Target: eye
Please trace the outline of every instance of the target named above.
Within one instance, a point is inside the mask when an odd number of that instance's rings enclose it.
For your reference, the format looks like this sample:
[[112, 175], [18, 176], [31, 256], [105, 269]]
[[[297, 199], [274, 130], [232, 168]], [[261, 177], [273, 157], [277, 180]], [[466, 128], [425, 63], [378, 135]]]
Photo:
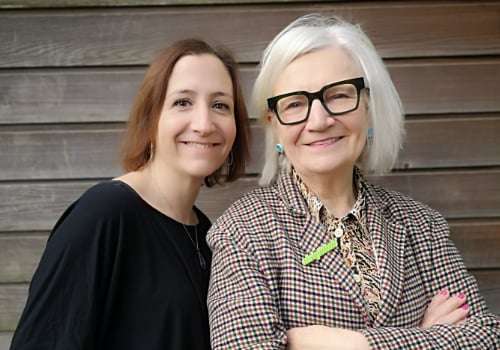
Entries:
[[190, 106], [192, 104], [190, 100], [186, 98], [182, 98], [174, 101], [173, 106], [179, 107], [183, 107], [182, 108]]
[[221, 110], [230, 110], [230, 106], [227, 104], [223, 102], [215, 102], [213, 105], [212, 104], [213, 108]]
[[339, 99], [345, 98], [349, 98], [350, 96], [346, 93], [343, 91], [334, 91], [330, 92], [329, 91], [326, 95], [325, 93], [325, 100], [329, 101]]
[[345, 86], [340, 86], [332, 88], [324, 93], [324, 100], [327, 101], [332, 101], [342, 99], [351, 99], [356, 97], [356, 91], [354, 87], [349, 85]]
[[347, 96], [349, 95], [338, 93], [340, 94], [338, 94], [327, 96], [327, 100], [330, 101], [337, 100], [341, 99], [350, 98], [350, 96]]
[[282, 110], [287, 110], [301, 108], [305, 106], [307, 104], [304, 99], [298, 98], [294, 99], [289, 99], [283, 100], [280, 104], [279, 108]]

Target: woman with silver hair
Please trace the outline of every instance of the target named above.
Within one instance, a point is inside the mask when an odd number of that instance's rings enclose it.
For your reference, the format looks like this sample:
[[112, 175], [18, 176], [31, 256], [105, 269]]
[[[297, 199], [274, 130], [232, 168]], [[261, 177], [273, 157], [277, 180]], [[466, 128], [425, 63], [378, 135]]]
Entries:
[[390, 170], [396, 160], [404, 135], [403, 111], [398, 94], [382, 61], [371, 42], [359, 27], [335, 17], [307, 15], [290, 24], [266, 48], [254, 89], [257, 112], [266, 129], [266, 160], [261, 179], [261, 187], [240, 198], [212, 226], [206, 239], [213, 252], [212, 271], [208, 297], [212, 348], [217, 349], [440, 349], [496, 349], [500, 347], [500, 320], [489, 312], [475, 282], [449, 237], [449, 229], [443, 217], [433, 209], [404, 195], [369, 183], [362, 175], [366, 173], [380, 174]]

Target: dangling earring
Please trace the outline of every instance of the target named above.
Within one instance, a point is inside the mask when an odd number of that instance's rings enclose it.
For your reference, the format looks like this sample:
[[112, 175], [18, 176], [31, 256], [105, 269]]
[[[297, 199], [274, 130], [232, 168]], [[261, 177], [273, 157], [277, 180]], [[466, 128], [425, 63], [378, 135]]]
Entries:
[[150, 143], [149, 156], [149, 162], [151, 162], [153, 158], [154, 152], [154, 148], [152, 140]]
[[228, 159], [227, 157], [224, 163], [225, 166], [231, 166], [233, 163], [233, 153], [231, 149], [228, 157]]
[[367, 145], [370, 146], [372, 144], [373, 140], [373, 130], [370, 126], [367, 130]]
[[276, 149], [279, 154], [282, 155], [284, 153], [284, 149], [282, 145], [278, 143], [276, 145]]

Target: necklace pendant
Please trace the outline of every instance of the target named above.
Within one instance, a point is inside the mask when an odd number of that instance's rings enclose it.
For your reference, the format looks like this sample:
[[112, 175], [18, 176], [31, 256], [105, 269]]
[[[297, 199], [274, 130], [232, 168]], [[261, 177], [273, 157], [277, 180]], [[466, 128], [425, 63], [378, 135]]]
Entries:
[[200, 250], [197, 250], [200, 266], [204, 271], [207, 267], [206, 261], [202, 254]]

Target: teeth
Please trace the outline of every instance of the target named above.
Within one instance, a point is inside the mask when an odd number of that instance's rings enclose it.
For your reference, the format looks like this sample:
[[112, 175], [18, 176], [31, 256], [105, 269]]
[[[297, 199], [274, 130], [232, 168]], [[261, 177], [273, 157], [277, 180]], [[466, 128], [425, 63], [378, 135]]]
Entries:
[[321, 145], [332, 144], [338, 141], [338, 138], [334, 138], [326, 140], [319, 142], [315, 142], [311, 144], [313, 145]]
[[186, 146], [187, 144], [188, 146], [200, 149], [206, 149], [211, 147], [211, 144], [203, 144], [191, 142], [186, 142]]

